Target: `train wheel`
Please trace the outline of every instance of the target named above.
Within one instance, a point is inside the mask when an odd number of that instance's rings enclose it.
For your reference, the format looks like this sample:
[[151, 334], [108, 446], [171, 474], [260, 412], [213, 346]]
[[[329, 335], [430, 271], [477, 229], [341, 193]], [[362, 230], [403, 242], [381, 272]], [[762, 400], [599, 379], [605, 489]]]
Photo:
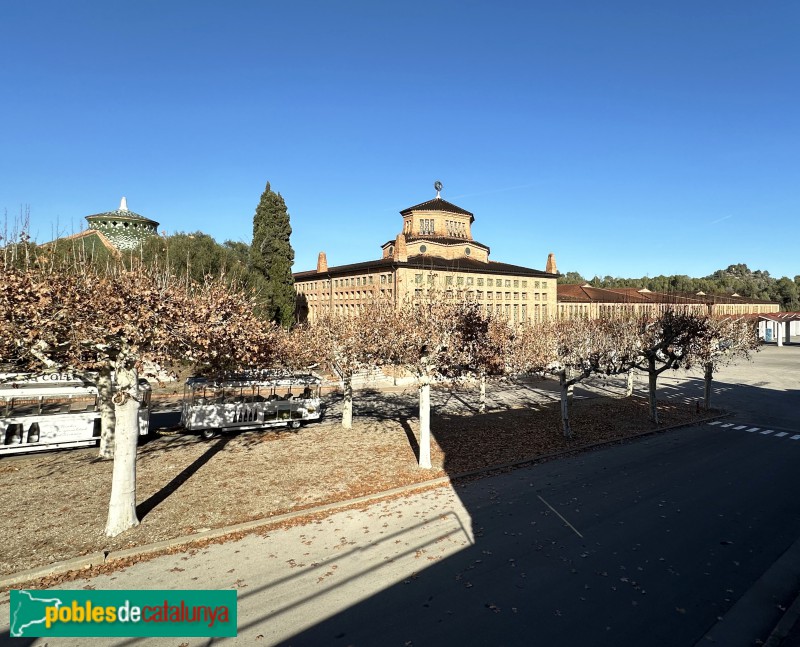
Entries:
[[203, 429], [200, 433], [201, 437], [205, 440], [210, 440], [218, 435], [218, 429]]

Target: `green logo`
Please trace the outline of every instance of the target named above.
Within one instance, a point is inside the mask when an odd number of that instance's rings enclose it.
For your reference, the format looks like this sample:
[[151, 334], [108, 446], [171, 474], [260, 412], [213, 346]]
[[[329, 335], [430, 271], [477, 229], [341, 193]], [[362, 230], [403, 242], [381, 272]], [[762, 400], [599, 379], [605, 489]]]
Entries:
[[10, 637], [235, 637], [237, 633], [237, 594], [235, 590], [79, 590], [11, 590], [10, 595]]

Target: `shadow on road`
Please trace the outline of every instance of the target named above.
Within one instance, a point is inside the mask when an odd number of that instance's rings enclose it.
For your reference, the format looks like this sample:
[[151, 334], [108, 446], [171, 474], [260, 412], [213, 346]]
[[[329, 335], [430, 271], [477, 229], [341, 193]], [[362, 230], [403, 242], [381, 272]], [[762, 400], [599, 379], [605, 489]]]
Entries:
[[[280, 643], [288, 645], [614, 645], [684, 646], [696, 644], [800, 534], [800, 506], [788, 497], [767, 497], [767, 503], [755, 493], [796, 491], [800, 481], [795, 465], [800, 458], [800, 441], [776, 450], [763, 443], [782, 441], [705, 426], [665, 434], [484, 479], [455, 489], [470, 516], [474, 543], [442, 560], [419, 566], [412, 576], [342, 610]], [[798, 402], [800, 390], [771, 391], [752, 386], [719, 382], [714, 389], [728, 401], [761, 402], [783, 410]], [[460, 448], [457, 437], [432, 430], [445, 455], [445, 468], [449, 473]], [[659, 395], [694, 402], [703, 380], [689, 381], [682, 390], [668, 386]], [[764, 639], [781, 611], [771, 602], [764, 618]], [[240, 629], [244, 631], [276, 618], [274, 609]], [[731, 496], [731, 486], [747, 474], [748, 489]], [[308, 598], [292, 602], [292, 610], [314, 602]], [[379, 572], [367, 571], [361, 577], [380, 578]], [[764, 526], [780, 520], [766, 536]]]

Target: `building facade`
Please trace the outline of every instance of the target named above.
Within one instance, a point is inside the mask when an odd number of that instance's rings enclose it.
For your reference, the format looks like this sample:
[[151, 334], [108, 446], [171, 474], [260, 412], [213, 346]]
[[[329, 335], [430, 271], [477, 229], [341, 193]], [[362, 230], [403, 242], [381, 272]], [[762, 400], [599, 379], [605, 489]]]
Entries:
[[398, 306], [406, 300], [421, 299], [433, 294], [456, 299], [468, 299], [479, 304], [484, 313], [501, 313], [511, 321], [532, 321], [554, 316], [556, 312], [556, 282], [558, 275], [554, 255], [550, 253], [545, 271], [490, 260], [490, 247], [473, 239], [472, 226], [475, 219], [472, 213], [441, 198], [437, 190], [436, 198], [402, 210], [402, 232], [381, 246], [381, 257], [372, 261], [329, 267], [325, 252], [320, 253], [316, 270], [294, 273], [295, 288], [308, 319], [313, 322], [326, 310], [338, 314], [354, 313], [365, 301], [383, 298]]
[[715, 295], [702, 292], [693, 293], [681, 292], [654, 292], [644, 288], [597, 288], [587, 284], [560, 284], [557, 288], [558, 314], [559, 318], [573, 318], [578, 317], [597, 318], [624, 313], [633, 314], [658, 312], [676, 308], [701, 314], [718, 315], [742, 315], [762, 313], [774, 313], [780, 311], [780, 303], [742, 297], [737, 294], [729, 295]]

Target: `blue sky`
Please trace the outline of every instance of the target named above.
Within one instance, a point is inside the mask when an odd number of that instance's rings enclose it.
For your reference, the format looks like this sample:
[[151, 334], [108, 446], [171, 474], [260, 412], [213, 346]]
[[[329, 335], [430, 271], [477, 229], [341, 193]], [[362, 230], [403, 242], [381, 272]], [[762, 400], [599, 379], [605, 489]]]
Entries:
[[285, 197], [291, 217], [297, 271], [313, 268], [322, 249], [331, 266], [377, 258], [380, 245], [400, 232], [400, 210], [435, 196], [433, 181], [443, 181], [443, 197], [475, 213], [474, 238], [492, 248], [491, 259], [543, 269], [549, 252], [555, 252], [560, 272], [633, 277], [680, 273], [699, 277], [741, 261], [778, 277], [799, 275], [798, 228], [800, 224], [800, 6], [795, 0], [706, 2], [598, 1], [550, 2], [172, 2], [168, 1], [38, 2], [1, 2], [0, 207], [12, 219], [29, 206], [33, 233], [40, 240], [83, 229], [86, 215], [116, 208], [125, 194], [130, 209], [158, 221], [166, 232], [202, 230], [218, 239], [251, 240], [253, 212], [267, 181]]

